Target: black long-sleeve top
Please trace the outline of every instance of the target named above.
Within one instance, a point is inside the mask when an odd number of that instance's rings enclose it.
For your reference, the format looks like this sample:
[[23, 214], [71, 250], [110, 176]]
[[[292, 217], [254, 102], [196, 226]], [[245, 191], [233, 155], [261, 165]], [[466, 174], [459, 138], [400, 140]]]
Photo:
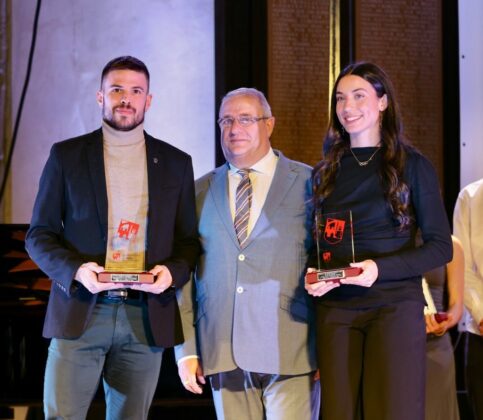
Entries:
[[[355, 254], [356, 263], [370, 258], [376, 262], [378, 269], [378, 278], [370, 288], [351, 285], [342, 285], [318, 299], [318, 303], [330, 306], [361, 308], [373, 307], [403, 300], [423, 300], [421, 281], [421, 275], [433, 268], [446, 264], [452, 257], [452, 246], [448, 219], [441, 198], [437, 176], [431, 163], [419, 153], [410, 149], [407, 158], [404, 176], [410, 190], [411, 213], [413, 221], [408, 228], [401, 231], [385, 198], [379, 173], [382, 154], [378, 152], [366, 166], [360, 166], [349, 151], [343, 155], [333, 191], [321, 204], [321, 212], [326, 213], [338, 212], [348, 210], [352, 210]], [[353, 148], [359, 161], [365, 161], [377, 150], [373, 147]], [[416, 232], [420, 228], [423, 241], [423, 245], [416, 247]]]

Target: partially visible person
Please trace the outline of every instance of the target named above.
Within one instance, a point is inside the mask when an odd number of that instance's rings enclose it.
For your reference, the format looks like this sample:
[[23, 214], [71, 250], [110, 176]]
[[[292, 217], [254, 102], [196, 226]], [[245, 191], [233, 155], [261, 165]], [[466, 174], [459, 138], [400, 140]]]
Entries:
[[226, 94], [221, 103], [218, 122], [221, 130], [221, 145], [227, 162], [196, 181], [196, 202], [199, 231], [203, 252], [196, 268], [194, 281], [184, 288], [180, 307], [186, 341], [176, 349], [180, 377], [186, 389], [199, 394], [206, 375], [209, 379], [218, 419], [285, 420], [319, 418], [319, 385], [314, 379], [315, 364], [314, 317], [312, 300], [304, 291], [304, 276], [309, 251], [312, 246], [310, 222], [311, 214], [311, 167], [287, 158], [279, 151], [271, 148], [270, 139], [275, 123], [275, 118], [263, 93], [253, 88], [241, 88]]
[[[149, 91], [149, 73], [146, 65], [135, 57], [124, 56], [115, 58], [106, 64], [102, 72], [97, 101], [102, 113], [102, 127], [85, 135], [54, 144], [42, 174], [26, 241], [26, 247], [31, 257], [50, 278], [52, 283], [43, 332], [44, 337], [51, 338], [44, 382], [44, 411], [46, 419], [84, 419], [100, 382], [104, 385], [107, 419], [146, 419], [156, 389], [164, 348], [178, 344], [183, 340], [175, 291], [187, 282], [199, 254], [194, 195], [194, 183], [191, 157], [178, 149], [147, 134], [143, 128], [145, 112], [149, 109], [152, 97]], [[123, 284], [98, 281], [98, 274], [104, 271], [106, 261], [115, 270], [148, 271], [155, 277], [152, 284]]]
[[[424, 420], [425, 363], [426, 343], [423, 294], [421, 284], [422, 274], [451, 260], [452, 248], [449, 224], [442, 201], [436, 171], [427, 159], [407, 143], [402, 132], [402, 123], [392, 84], [384, 71], [376, 65], [368, 62], [358, 62], [348, 66], [338, 76], [332, 92], [329, 125], [324, 141], [324, 157], [314, 170], [314, 203], [322, 214], [352, 211], [356, 263], [350, 265], [363, 271], [359, 275], [342, 279], [338, 282], [305, 283], [308, 293], [316, 297], [317, 355], [322, 391], [322, 419], [327, 420], [380, 419], [403, 420]], [[340, 260], [351, 261], [353, 256], [340, 247], [331, 250], [327, 247], [324, 251], [323, 259]], [[416, 247], [416, 232], [421, 231], [422, 245]], [[315, 259], [310, 266], [316, 267]]]
[[459, 328], [465, 332], [466, 352], [465, 362], [466, 384], [470, 404], [475, 420], [483, 420], [483, 178], [461, 189], [455, 207], [453, 219], [454, 235], [461, 241], [465, 256], [465, 277], [464, 298], [465, 312]]
[[[463, 311], [464, 267], [464, 256], [461, 242], [453, 235], [453, 259], [445, 266], [436, 268], [423, 275], [428, 286], [429, 296], [426, 301], [430, 300], [433, 307], [430, 312], [437, 312], [425, 314], [427, 339], [426, 346], [426, 420], [456, 420], [460, 418], [457, 398], [454, 353], [450, 335], [446, 332], [456, 325], [461, 318]], [[438, 313], [446, 315], [448, 319], [437, 321]]]

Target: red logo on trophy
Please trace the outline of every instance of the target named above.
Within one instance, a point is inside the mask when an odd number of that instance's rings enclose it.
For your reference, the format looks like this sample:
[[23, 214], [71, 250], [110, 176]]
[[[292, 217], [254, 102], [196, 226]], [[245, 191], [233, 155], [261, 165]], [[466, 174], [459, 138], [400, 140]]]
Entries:
[[306, 281], [309, 283], [315, 283], [321, 281], [338, 282], [342, 279], [359, 275], [363, 271], [359, 268], [353, 267], [349, 264], [355, 262], [355, 254], [353, 232], [352, 212], [349, 210], [323, 214], [320, 208], [315, 211], [316, 240], [317, 252], [317, 270], [306, 273]]
[[327, 218], [324, 233], [324, 237], [327, 242], [331, 244], [335, 244], [339, 242], [343, 239], [345, 226], [345, 220], [331, 218]]
[[98, 274], [98, 281], [108, 283], [132, 284], [139, 283], [154, 283], [154, 274], [145, 271], [145, 251], [143, 241], [143, 235], [137, 236], [140, 229], [140, 224], [126, 219], [121, 219], [116, 232], [114, 232], [107, 245], [105, 271]]
[[118, 229], [118, 234], [120, 238], [124, 238], [125, 239], [130, 240], [134, 238], [138, 232], [139, 228], [139, 224], [125, 220], [121, 219]]

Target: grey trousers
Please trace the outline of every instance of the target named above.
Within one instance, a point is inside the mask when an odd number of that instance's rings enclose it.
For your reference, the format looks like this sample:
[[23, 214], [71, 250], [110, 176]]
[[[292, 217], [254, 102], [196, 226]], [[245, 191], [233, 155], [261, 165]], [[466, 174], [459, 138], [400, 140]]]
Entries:
[[157, 384], [161, 364], [163, 349], [150, 346], [145, 333], [142, 304], [134, 305], [123, 303], [97, 303], [89, 324], [83, 335], [76, 339], [52, 339], [49, 348], [44, 385], [44, 413], [46, 419], [69, 419], [78, 420], [85, 419], [91, 402], [102, 377], [106, 398], [106, 419], [118, 420], [125, 419], [139, 420], [146, 419]]
[[218, 420], [295, 420], [314, 420], [319, 418], [320, 400], [320, 386], [319, 381], [313, 381], [314, 373], [299, 375], [282, 375], [251, 373], [238, 368], [233, 371], [219, 373], [210, 376], [210, 380], [216, 412]]

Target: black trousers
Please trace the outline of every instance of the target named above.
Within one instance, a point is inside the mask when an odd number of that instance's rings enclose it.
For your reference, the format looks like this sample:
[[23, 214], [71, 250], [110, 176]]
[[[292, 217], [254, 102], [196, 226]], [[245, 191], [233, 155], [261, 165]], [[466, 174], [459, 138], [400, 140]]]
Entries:
[[317, 305], [317, 357], [321, 376], [322, 420], [424, 420], [426, 343], [423, 303], [415, 301], [404, 301], [370, 309], [345, 309]]
[[474, 420], [483, 420], [483, 337], [472, 333], [466, 333], [466, 353], [465, 362], [466, 384], [470, 404], [473, 414]]

